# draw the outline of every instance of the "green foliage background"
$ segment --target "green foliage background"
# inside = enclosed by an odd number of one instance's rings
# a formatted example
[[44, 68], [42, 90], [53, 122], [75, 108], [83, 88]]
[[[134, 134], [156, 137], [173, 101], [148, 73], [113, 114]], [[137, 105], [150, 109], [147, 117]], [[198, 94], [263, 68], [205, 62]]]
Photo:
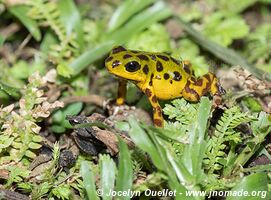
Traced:
[[[3, 56], [0, 60], [0, 127], [0, 169], [9, 170], [10, 176], [0, 187], [21, 191], [35, 199], [46, 197], [50, 199], [70, 199], [79, 198], [98, 199], [97, 189], [100, 189], [102, 199], [113, 199], [106, 195], [110, 190], [123, 191], [131, 189], [143, 193], [148, 189], [157, 190], [168, 188], [182, 194], [175, 197], [177, 199], [189, 199], [184, 195], [188, 191], [255, 191], [266, 191], [266, 199], [270, 198], [270, 164], [248, 166], [250, 159], [260, 156], [264, 156], [271, 160], [268, 150], [271, 146], [264, 140], [271, 130], [271, 115], [263, 111], [259, 99], [251, 94], [239, 103], [234, 98], [240, 94], [233, 92], [225, 98], [232, 105], [225, 109], [215, 124], [211, 123], [214, 114], [211, 108], [211, 101], [204, 96], [198, 104], [190, 104], [181, 98], [167, 102], [163, 110], [166, 120], [164, 130], [138, 123], [133, 117], [119, 127], [128, 133], [136, 145], [131, 151], [123, 141], [119, 138], [119, 149], [118, 164], [108, 154], [101, 155], [97, 158], [80, 155], [68, 174], [58, 168], [58, 162], [60, 149], [57, 143], [53, 148], [53, 158], [48, 168], [42, 170], [39, 183], [30, 181], [28, 167], [41, 146], [42, 138], [39, 134], [42, 128], [57, 135], [65, 134], [71, 131], [71, 126], [66, 119], [66, 115], [90, 114], [97, 110], [94, 105], [84, 105], [80, 102], [66, 105], [54, 104], [44, 97], [44, 84], [42, 76], [47, 78], [49, 70], [56, 69], [54, 83], [60, 87], [69, 87], [69, 91], [61, 90], [60, 99], [71, 96], [84, 96], [90, 94], [96, 94], [109, 98], [114, 98], [116, 94], [115, 87], [117, 81], [105, 71], [103, 60], [114, 45], [123, 45], [130, 49], [149, 51], [165, 52], [180, 60], [190, 60], [197, 75], [202, 75], [211, 69], [217, 72], [223, 66], [226, 71], [233, 65], [239, 65], [248, 70], [262, 81], [263, 77], [271, 81], [271, 47], [270, 0], [227, 0], [183, 1], [175, 5], [173, 1], [139, 0], [87, 1], [80, 4], [72, 0], [30, 0], [24, 1], [0, 0], [0, 48]], [[140, 96], [134, 86], [129, 86], [129, 103], [145, 109], [150, 109], [145, 97]], [[245, 15], [251, 15], [256, 12], [260, 22], [246, 19]], [[248, 135], [238, 127], [245, 125], [249, 131]], [[146, 177], [141, 183], [136, 182], [142, 173]], [[205, 199], [205, 196], [191, 196], [190, 199]], [[6, 32], [1, 30], [11, 30], [13, 24], [18, 27], [12, 32]], [[177, 37], [173, 36], [178, 27], [182, 29]], [[171, 31], [170, 20], [176, 20]], [[130, 199], [123, 196], [118, 199]], [[259, 199], [259, 195], [250, 199]], [[226, 200], [235, 199], [227, 196]], [[44, 122], [47, 126], [41, 128]]]

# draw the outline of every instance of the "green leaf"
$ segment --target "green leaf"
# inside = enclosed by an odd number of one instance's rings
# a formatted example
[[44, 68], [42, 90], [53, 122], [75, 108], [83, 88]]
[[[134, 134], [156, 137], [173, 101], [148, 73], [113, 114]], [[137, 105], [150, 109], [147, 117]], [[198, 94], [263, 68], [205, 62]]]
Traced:
[[195, 75], [198, 76], [202, 75], [208, 72], [210, 66], [208, 65], [206, 60], [205, 57], [200, 54], [200, 50], [198, 45], [190, 39], [186, 38], [182, 39], [178, 42], [178, 44], [179, 48], [174, 50], [173, 54], [172, 56], [179, 60], [188, 60], [191, 62], [193, 70], [195, 71]]
[[[256, 173], [245, 177], [233, 188], [232, 188], [231, 192], [235, 192], [235, 194], [240, 194], [242, 195], [238, 195], [238, 200], [253, 200], [266, 199], [270, 199], [270, 192], [268, 192], [268, 187], [267, 174], [265, 173]], [[237, 196], [229, 196], [225, 199], [228, 200], [235, 200]], [[247, 192], [248, 195], [244, 195], [244, 192]]]
[[171, 164], [174, 171], [179, 181], [176, 183], [181, 186], [177, 186], [175, 182], [174, 184], [174, 188], [178, 188], [184, 193], [185, 190], [186, 192], [186, 188], [182, 185], [179, 184], [179, 182], [184, 183], [188, 183], [193, 182], [193, 177], [187, 169], [182, 162], [177, 162], [177, 159], [173, 157], [169, 150], [166, 150], [167, 153], [166, 153], [169, 163]]
[[[246, 146], [239, 152], [237, 156], [234, 156], [234, 161], [229, 164], [226, 167], [224, 172], [225, 176], [226, 176], [235, 172], [239, 173], [238, 172], [247, 162], [251, 157], [255, 155], [255, 153], [263, 146], [261, 146], [263, 141], [265, 141], [265, 137], [270, 133], [271, 129], [271, 124], [270, 115], [264, 112], [261, 112], [258, 117], [258, 121], [252, 121], [251, 124], [252, 132], [254, 137], [251, 138], [246, 141]], [[237, 123], [235, 127], [238, 125]]]
[[[64, 108], [63, 109], [62, 111], [64, 116], [65, 116], [65, 117], [69, 115], [73, 116], [78, 114], [82, 109], [83, 107], [83, 103], [79, 102], [75, 103], [70, 104]], [[61, 123], [64, 127], [68, 128], [72, 127], [71, 126], [68, 120], [64, 119]]]
[[4, 149], [10, 146], [14, 140], [14, 137], [10, 137], [9, 135], [2, 135], [1, 133], [0, 138], [0, 152], [2, 148], [3, 149]]
[[36, 21], [27, 16], [27, 14], [30, 9], [28, 6], [22, 5], [18, 5], [10, 7], [9, 8], [9, 12], [10, 12], [14, 15], [23, 23], [34, 38], [38, 41], [40, 41], [41, 37], [41, 34], [38, 25]]
[[[188, 191], [177, 181], [175, 181], [169, 180], [169, 185], [172, 191], [175, 191], [176, 189], [176, 196], [173, 198], [176, 200], [201, 200], [203, 199], [198, 196], [196, 196], [190, 195], [192, 196], [186, 195], [186, 191]], [[195, 191], [197, 190], [192, 190]]]
[[19, 98], [20, 94], [19, 93], [19, 89], [9, 86], [4, 83], [3, 84], [0, 80], [0, 90], [4, 91], [6, 93], [11, 96], [15, 98]]
[[161, 155], [160, 155], [152, 141], [145, 131], [139, 126], [137, 122], [133, 117], [129, 117], [128, 120], [131, 127], [129, 134], [132, 139], [137, 146], [143, 150], [143, 151], [148, 152], [157, 168], [161, 170], [164, 170], [164, 166], [162, 162], [161, 164]]
[[95, 182], [94, 176], [92, 171], [89, 170], [89, 167], [87, 162], [86, 161], [82, 161], [81, 166], [80, 172], [82, 177], [83, 177], [83, 181], [84, 187], [87, 193], [87, 196], [89, 200], [99, 200], [98, 195], [97, 197]]
[[32, 137], [32, 141], [37, 142], [37, 143], [42, 141], [43, 139], [40, 135], [36, 135]]
[[110, 32], [116, 29], [124, 23], [133, 15], [149, 5], [155, 2], [155, 0], [126, 0], [120, 5], [119, 5], [117, 9], [112, 16], [108, 26], [108, 31]]
[[188, 134], [190, 136], [189, 141], [189, 145], [186, 145], [186, 147], [183, 155], [183, 163], [184, 163], [186, 167], [193, 176], [198, 179], [202, 178], [203, 173], [202, 168], [202, 162], [205, 155], [204, 153], [206, 148], [206, 141], [204, 140], [207, 132], [207, 124], [209, 117], [211, 108], [211, 104], [210, 100], [206, 97], [202, 97], [200, 103], [197, 116], [196, 115], [195, 121], [196, 122], [191, 125], [191, 128]]
[[53, 113], [52, 118], [53, 119], [53, 123], [60, 123], [64, 120], [66, 116], [65, 117], [64, 113], [62, 109], [61, 109], [57, 110], [57, 111]]
[[47, 182], [42, 182], [41, 184], [37, 185], [36, 184], [32, 191], [31, 196], [32, 199], [43, 199], [41, 198], [46, 197], [49, 195], [47, 194], [52, 188], [51, 184], [46, 181]]
[[51, 192], [51, 193], [59, 199], [63, 199], [61, 200], [68, 199], [66, 200], [70, 199], [71, 195], [71, 191], [70, 186], [66, 184], [61, 184], [63, 185], [58, 185], [58, 186], [53, 188]]
[[136, 15], [128, 22], [125, 25], [118, 29], [114, 32], [107, 34], [107, 39], [115, 42], [115, 44], [122, 44], [128, 41], [131, 37], [131, 36], [135, 35], [146, 28], [147, 28], [152, 24], [168, 17], [172, 14], [171, 11], [166, 5], [163, 1], [159, 1], [152, 6], [144, 10]]
[[254, 4], [260, 0], [239, 0], [237, 4], [236, 0], [218, 0], [220, 1], [212, 0], [207, 0], [214, 5], [220, 10], [222, 9], [227, 11], [228, 12], [240, 13], [241, 12], [250, 6]]
[[65, 128], [70, 128], [72, 127], [68, 120], [66, 120], [66, 116], [71, 115], [76, 115], [81, 111], [83, 107], [83, 103], [79, 102], [75, 103], [70, 104], [63, 108], [58, 110], [54, 113], [52, 117], [55, 124], [51, 127], [54, 132], [57, 133], [63, 133], [65, 130]]
[[[199, 143], [201, 143], [204, 139], [207, 133], [206, 128], [207, 130], [207, 126], [208, 120], [209, 119], [212, 105], [212, 103], [209, 99], [208, 97], [202, 97], [200, 101], [200, 103], [198, 113], [199, 111], [198, 116], [199, 132], [199, 136], [198, 140], [195, 140]], [[195, 139], [197, 139], [196, 137]]]
[[129, 123], [127, 122], [122, 121], [118, 121], [116, 122], [115, 123], [115, 127], [120, 130], [123, 131], [124, 131], [128, 132], [130, 128]]
[[0, 35], [0, 47], [2, 47], [5, 41], [5, 38], [4, 37]]
[[23, 167], [13, 166], [8, 166], [7, 168], [10, 172], [9, 176], [8, 181], [6, 184], [7, 186], [12, 184], [14, 182], [18, 183], [19, 182], [20, 182], [30, 174], [30, 171]]
[[10, 70], [11, 76], [17, 79], [26, 79], [33, 74], [33, 73], [38, 72], [41, 74], [45, 74], [46, 68], [45, 64], [41, 61], [35, 61], [32, 63], [27, 62], [23, 60], [20, 60], [14, 64], [12, 68], [10, 68]]
[[243, 100], [243, 101], [248, 108], [253, 112], [260, 112], [262, 109], [262, 107], [260, 103], [256, 98], [250, 97], [245, 97]]
[[55, 125], [51, 126], [52, 131], [55, 133], [56, 133], [60, 134], [65, 132], [66, 128], [62, 126], [58, 125]]
[[86, 51], [72, 62], [69, 66], [74, 73], [73, 75], [77, 75], [78, 74], [92, 63], [97, 60], [101, 58], [107, 53], [111, 50], [112, 46], [115, 44], [114, 41], [107, 41], [103, 43], [102, 43], [98, 46], [89, 50]]
[[16, 149], [22, 149], [23, 148], [23, 144], [15, 141], [12, 143], [12, 146]]
[[68, 38], [72, 33], [76, 33], [76, 40], [78, 43], [81, 50], [83, 49], [84, 45], [84, 35], [82, 27], [83, 27], [82, 23], [81, 22], [80, 14], [73, 0], [61, 0], [57, 2], [60, 13], [60, 18], [65, 27]]
[[129, 117], [128, 120], [131, 127], [129, 134], [133, 140], [140, 148], [149, 153], [152, 152], [152, 148], [153, 148], [151, 144], [152, 142], [144, 130], [140, 127], [136, 121], [136, 119], [132, 117]]
[[85, 52], [71, 63], [70, 67], [74, 73], [74, 75], [78, 74], [90, 64], [106, 55], [111, 48], [115, 45], [119, 44], [123, 44], [129, 40], [132, 36], [138, 33], [148, 27], [152, 24], [168, 17], [171, 15], [171, 9], [167, 8], [164, 2], [159, 1], [152, 6], [146, 9], [135, 16], [128, 22], [123, 26], [111, 33], [107, 33], [105, 36], [105, 41], [98, 46]]
[[114, 162], [110, 157], [109, 155], [100, 155], [99, 162], [101, 174], [101, 181], [102, 195], [102, 199], [105, 200], [110, 200], [113, 198], [109, 196], [106, 194], [108, 194], [114, 189], [114, 185], [116, 172], [116, 167]]
[[28, 146], [30, 149], [37, 149], [41, 148], [42, 145], [38, 144], [39, 143], [30, 142]]
[[10, 70], [11, 73], [13, 77], [14, 77], [18, 79], [26, 79], [28, 78], [30, 74], [30, 70], [29, 63], [26, 62], [22, 60], [21, 60], [17, 62], [16, 62]]
[[36, 156], [37, 155], [33, 152], [29, 150], [26, 150], [25, 152], [25, 156], [30, 157], [28, 158], [34, 159]]
[[144, 31], [139, 34], [134, 35], [129, 41], [127, 45], [127, 48], [133, 49], [137, 49], [145, 51], [154, 52], [171, 52], [169, 35], [164, 25], [157, 23], [151, 25], [148, 29]]
[[33, 189], [33, 185], [29, 182], [22, 182], [24, 183], [19, 183], [17, 184], [18, 188], [24, 192], [28, 193], [32, 193], [31, 192]]
[[204, 23], [203, 34], [207, 37], [214, 41], [223, 46], [227, 46], [231, 44], [234, 39], [237, 39], [245, 37], [248, 33], [249, 32], [249, 28], [244, 19], [237, 15], [234, 15], [223, 12], [215, 12], [214, 14], [210, 15], [209, 15], [205, 18]]
[[72, 69], [73, 68], [71, 68], [66, 64], [68, 63], [62, 62], [61, 63], [57, 65], [57, 73], [62, 76], [68, 78], [70, 78], [73, 73], [74, 73]]
[[[270, 46], [271, 44], [271, 26], [268, 22], [268, 24], [262, 24], [256, 27], [258, 28], [250, 34], [248, 35], [247, 39], [246, 54], [249, 58], [249, 61], [256, 62], [254, 61], [260, 60], [265, 60], [266, 62], [268, 61], [271, 54]], [[262, 66], [262, 61], [260, 62]]]
[[[253, 74], [261, 79], [263, 74], [265, 72], [248, 63], [246, 59], [245, 59], [233, 50], [231, 49], [225, 48], [210, 40], [209, 40], [201, 34], [194, 29], [190, 24], [186, 23], [183, 19], [179, 18], [176, 18], [176, 19], [182, 27], [196, 43], [200, 45], [201, 47], [210, 52], [215, 56], [223, 61], [232, 65], [239, 65], [245, 68], [251, 72]], [[271, 75], [269, 74], [268, 76], [268, 74], [265, 76], [267, 80], [271, 80]]]
[[45, 34], [42, 41], [41, 40], [40, 49], [45, 56], [47, 56], [50, 52], [52, 50], [51, 46], [56, 45], [58, 42], [58, 40], [55, 34], [49, 29]]
[[[119, 191], [128, 191], [131, 189], [133, 180], [133, 173], [131, 156], [128, 148], [125, 142], [124, 143], [120, 137], [119, 139], [119, 150], [120, 148], [119, 156], [119, 160], [118, 175], [116, 181], [116, 190]], [[129, 199], [131, 198], [127, 195], [128, 196], [122, 195], [124, 196], [119, 196], [118, 199], [122, 200]]]

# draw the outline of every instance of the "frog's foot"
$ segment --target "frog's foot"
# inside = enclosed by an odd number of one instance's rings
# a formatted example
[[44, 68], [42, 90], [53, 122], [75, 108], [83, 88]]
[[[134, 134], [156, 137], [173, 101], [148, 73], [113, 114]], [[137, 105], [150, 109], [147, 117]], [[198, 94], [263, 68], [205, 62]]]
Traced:
[[125, 101], [125, 99], [121, 97], [120, 97], [116, 99], [116, 104], [120, 106], [123, 105], [124, 105]]
[[224, 110], [229, 107], [227, 105], [225, 102], [223, 102], [222, 96], [217, 94], [213, 96], [212, 106], [212, 110], [215, 110], [220, 109]]
[[219, 95], [214, 95], [213, 98], [213, 103], [212, 107], [216, 108], [217, 107], [221, 106], [222, 104], [222, 97]]

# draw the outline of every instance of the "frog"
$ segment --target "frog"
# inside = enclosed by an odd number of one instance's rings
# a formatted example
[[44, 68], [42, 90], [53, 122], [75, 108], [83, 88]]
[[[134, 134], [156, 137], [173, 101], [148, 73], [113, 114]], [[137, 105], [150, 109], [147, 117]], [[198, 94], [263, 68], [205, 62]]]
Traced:
[[105, 66], [110, 73], [118, 77], [118, 90], [116, 102], [117, 105], [123, 105], [125, 102], [125, 98], [127, 90], [127, 82], [129, 81], [135, 84], [147, 97], [153, 109], [153, 124], [157, 127], [164, 127], [164, 120], [161, 107], [158, 100], [168, 100], [178, 98], [183, 98], [190, 102], [199, 102], [201, 97], [210, 94], [214, 97], [216, 106], [220, 105], [222, 100], [222, 96], [226, 92], [213, 72], [209, 72], [199, 77], [196, 77], [190, 61], [186, 60], [178, 60], [165, 53], [153, 52], [148, 52], [136, 50], [129, 50], [122, 46], [115, 46], [110, 52], [108, 56], [105, 60]]

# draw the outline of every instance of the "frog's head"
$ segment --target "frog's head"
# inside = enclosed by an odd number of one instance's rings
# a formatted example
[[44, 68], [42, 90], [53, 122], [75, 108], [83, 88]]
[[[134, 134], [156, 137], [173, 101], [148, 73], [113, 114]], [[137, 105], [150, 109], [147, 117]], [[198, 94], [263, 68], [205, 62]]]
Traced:
[[121, 78], [130, 80], [138, 82], [143, 82], [145, 79], [147, 75], [146, 70], [146, 66], [145, 69], [145, 74], [144, 71], [144, 66], [147, 64], [144, 61], [143, 63], [141, 58], [140, 60], [140, 52], [132, 51], [128, 50], [121, 46], [117, 46], [112, 49], [109, 55], [106, 59], [105, 61], [105, 65], [109, 72]]

